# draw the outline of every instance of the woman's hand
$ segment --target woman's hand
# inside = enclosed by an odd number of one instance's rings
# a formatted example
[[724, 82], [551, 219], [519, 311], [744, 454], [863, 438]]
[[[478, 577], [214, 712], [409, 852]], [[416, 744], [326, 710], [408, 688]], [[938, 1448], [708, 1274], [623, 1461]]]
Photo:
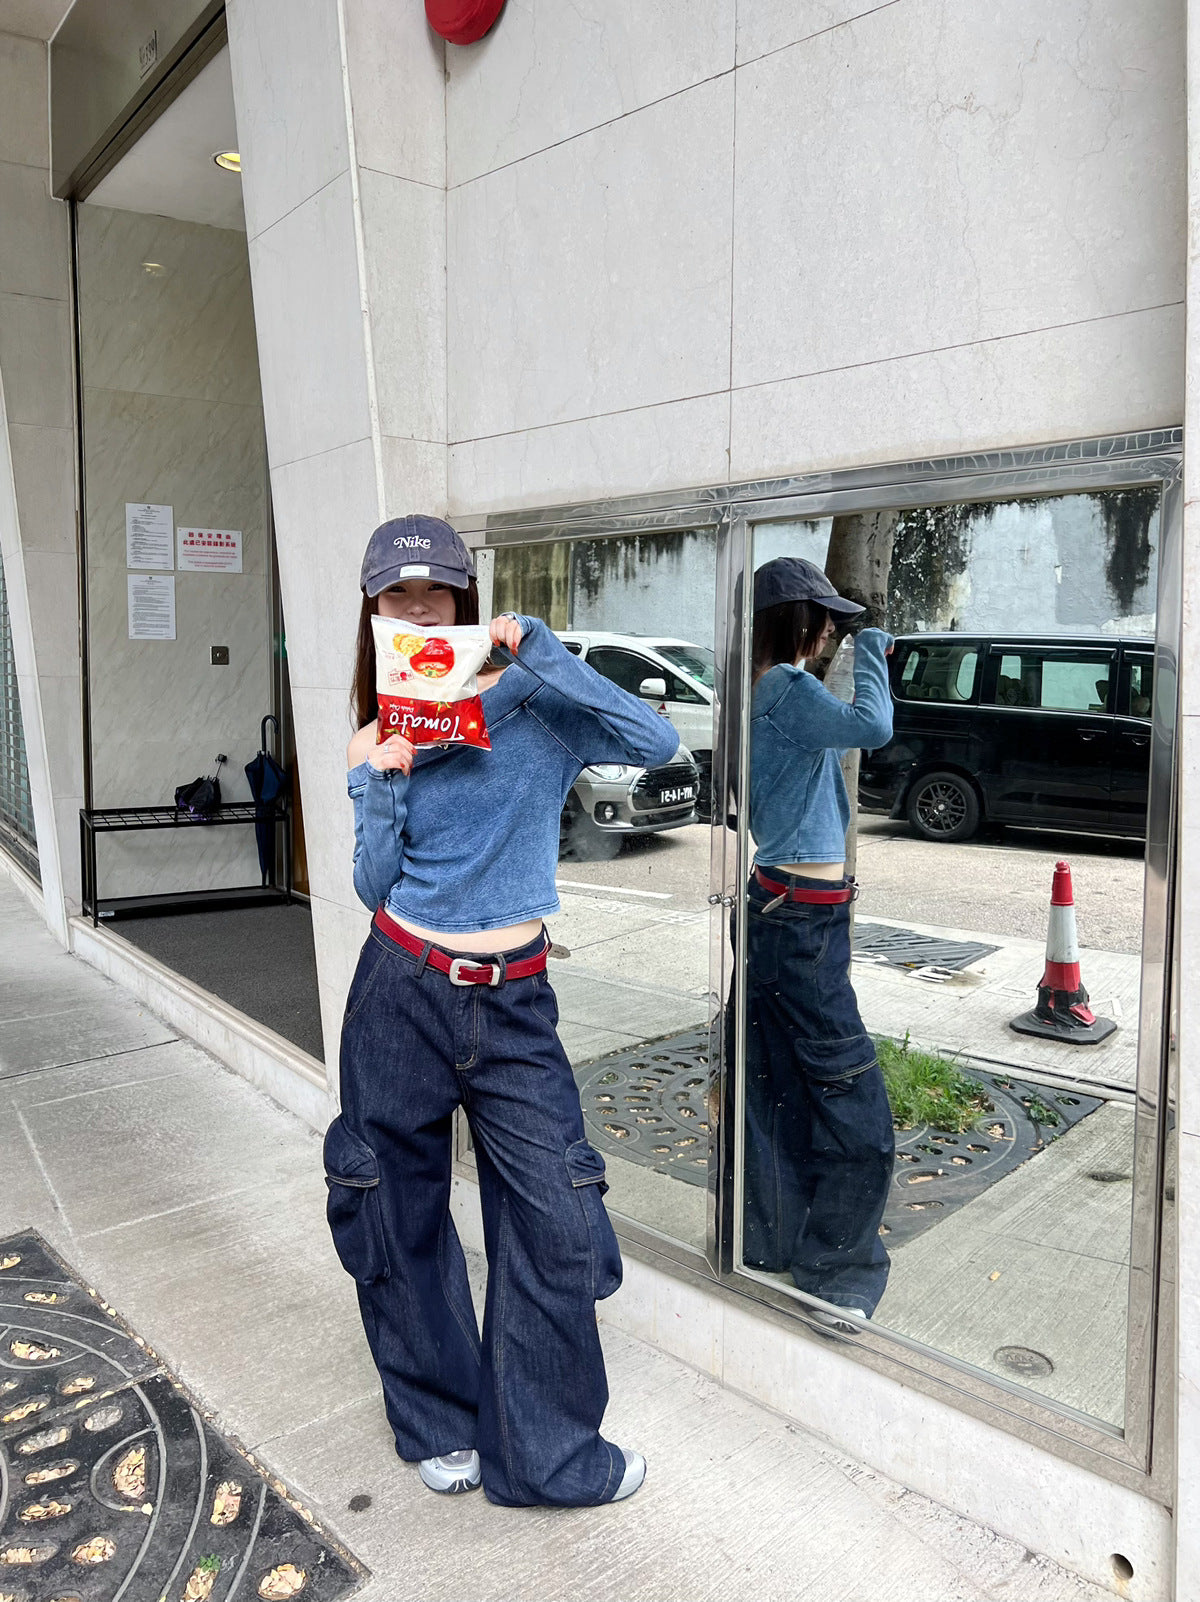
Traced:
[[523, 634], [522, 625], [513, 615], [500, 615], [492, 620], [490, 627], [490, 636], [493, 644], [505, 647], [516, 658]]
[[406, 775], [411, 772], [415, 751], [414, 745], [402, 735], [393, 734], [386, 740], [369, 751], [366, 758], [368, 764], [377, 771], [384, 772], [397, 770]]

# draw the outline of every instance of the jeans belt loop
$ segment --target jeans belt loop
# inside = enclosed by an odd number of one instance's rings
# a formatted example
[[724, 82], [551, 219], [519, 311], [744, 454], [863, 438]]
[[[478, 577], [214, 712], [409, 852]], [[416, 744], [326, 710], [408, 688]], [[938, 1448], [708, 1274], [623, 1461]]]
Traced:
[[432, 942], [426, 941], [418, 957], [415, 969], [415, 973], [418, 978], [422, 975], [428, 961], [429, 956], [432, 949]]

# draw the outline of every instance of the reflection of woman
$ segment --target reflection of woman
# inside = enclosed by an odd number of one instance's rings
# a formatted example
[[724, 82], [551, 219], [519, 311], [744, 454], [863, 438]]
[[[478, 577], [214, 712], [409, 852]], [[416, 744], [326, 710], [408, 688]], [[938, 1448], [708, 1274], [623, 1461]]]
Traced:
[[[629, 1496], [642, 1483], [646, 1462], [598, 1433], [608, 1394], [593, 1302], [620, 1285], [621, 1260], [604, 1205], [604, 1164], [585, 1138], [578, 1091], [556, 1031], [557, 1007], [546, 973], [545, 915], [557, 909], [555, 871], [562, 802], [585, 765], [603, 761], [655, 766], [673, 756], [679, 741], [670, 724], [572, 656], [541, 621], [507, 615], [492, 622], [491, 635], [508, 665], [480, 678], [492, 749], [414, 747], [398, 735], [377, 746], [371, 612], [432, 628], [479, 621], [472, 559], [453, 528], [437, 519], [413, 516], [376, 529], [366, 552], [355, 696], [359, 728], [347, 751], [355, 821], [354, 885], [375, 916], [349, 992], [341, 1045], [341, 1113], [325, 1136], [330, 1225], [339, 1257], [353, 1278], [398, 1450], [434, 1491], [465, 1491], [482, 1483], [489, 1499], [507, 1505], [595, 1505]], [[452, 1115], [460, 1104], [468, 1115], [477, 1157], [489, 1274], [481, 1349], [462, 1250], [449, 1212]]]
[[871, 1316], [884, 1290], [890, 1262], [878, 1233], [893, 1169], [895, 1137], [883, 1079], [850, 982], [850, 904], [856, 889], [844, 873], [844, 842], [851, 811], [837, 753], [885, 744], [893, 732], [886, 662], [892, 638], [876, 628], [856, 637], [854, 703], [842, 703], [800, 665], [817, 657], [839, 621], [858, 615], [865, 609], [840, 597], [819, 568], [798, 558], [780, 558], [759, 569], [755, 582], [750, 743], [750, 827], [758, 849], [748, 889], [746, 1119], [744, 1260], [770, 1271], [789, 1271], [799, 1289], [845, 1309], [850, 1318]]

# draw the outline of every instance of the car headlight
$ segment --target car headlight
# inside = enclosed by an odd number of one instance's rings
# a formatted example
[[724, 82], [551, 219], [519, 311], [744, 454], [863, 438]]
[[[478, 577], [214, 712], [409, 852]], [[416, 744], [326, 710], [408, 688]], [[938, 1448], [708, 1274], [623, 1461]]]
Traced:
[[622, 779], [632, 770], [626, 765], [609, 763], [603, 763], [589, 766], [584, 771], [601, 779], [609, 781], [614, 781]]

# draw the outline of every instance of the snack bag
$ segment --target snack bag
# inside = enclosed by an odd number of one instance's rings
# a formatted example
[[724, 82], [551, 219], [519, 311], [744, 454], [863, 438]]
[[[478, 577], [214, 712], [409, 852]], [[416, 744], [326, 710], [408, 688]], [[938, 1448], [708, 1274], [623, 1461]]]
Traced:
[[372, 618], [376, 657], [376, 689], [379, 706], [378, 743], [399, 732], [414, 744], [466, 744], [491, 750], [476, 678], [492, 647], [488, 628], [480, 625], [456, 626], [426, 630], [417, 625], [377, 615]]

